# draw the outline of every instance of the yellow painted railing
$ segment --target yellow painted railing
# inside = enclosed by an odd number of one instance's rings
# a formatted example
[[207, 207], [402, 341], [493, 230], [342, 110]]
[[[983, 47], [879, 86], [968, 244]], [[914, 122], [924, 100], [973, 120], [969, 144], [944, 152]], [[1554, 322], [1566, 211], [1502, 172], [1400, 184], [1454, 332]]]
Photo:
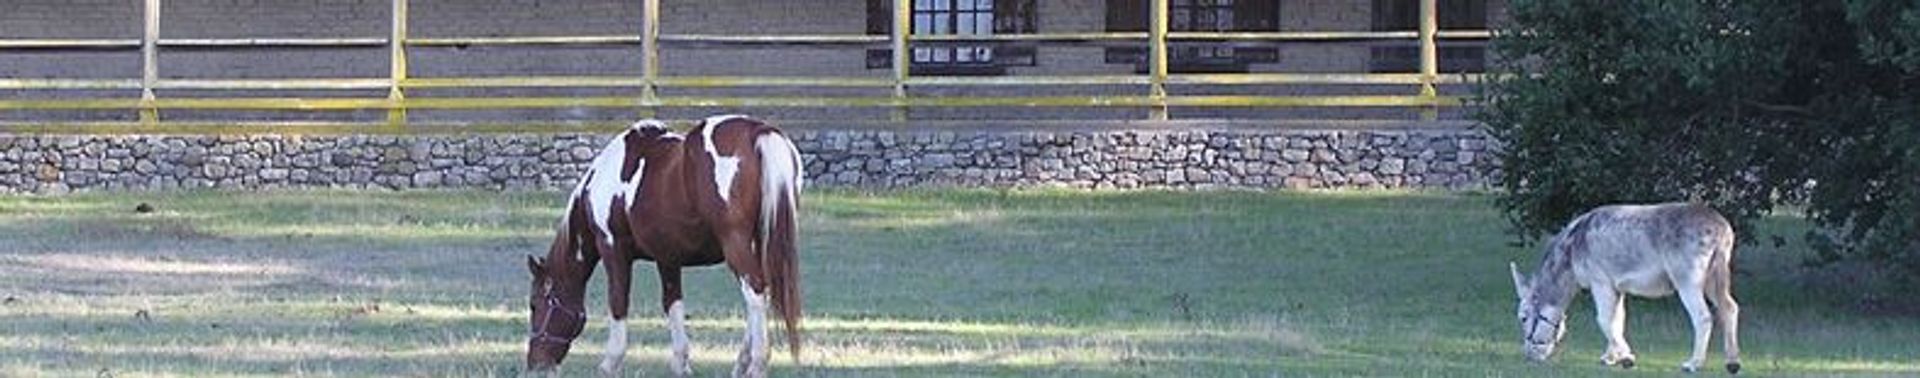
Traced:
[[[1151, 0], [1148, 32], [1062, 33], [977, 35], [910, 35], [912, 0], [893, 0], [892, 33], [888, 35], [738, 35], [660, 34], [659, 0], [643, 0], [641, 35], [459, 38], [409, 38], [407, 24], [408, 0], [392, 0], [389, 38], [350, 38], [160, 39], [160, 0], [144, 0], [143, 34], [141, 39], [0, 39], [0, 49], [140, 49], [143, 73], [139, 79], [56, 79], [0, 78], [0, 90], [140, 90], [138, 98], [0, 99], [0, 112], [19, 110], [131, 110], [139, 112], [139, 125], [152, 126], [162, 123], [161, 109], [291, 110], [387, 110], [386, 126], [405, 126], [409, 109], [474, 109], [583, 107], [635, 108], [644, 114], [670, 107], [783, 107], [892, 108], [895, 120], [905, 118], [905, 109], [923, 107], [1110, 107], [1147, 108], [1152, 119], [1165, 120], [1172, 107], [1404, 107], [1422, 109], [1422, 119], [1435, 119], [1438, 107], [1461, 106], [1463, 98], [1440, 95], [1435, 86], [1476, 81], [1477, 75], [1438, 75], [1438, 39], [1487, 39], [1491, 34], [1484, 30], [1438, 30], [1436, 0], [1421, 0], [1419, 30], [1375, 32], [1181, 32], [1168, 30], [1169, 0]], [[1170, 41], [1296, 42], [1301, 41], [1376, 41], [1381, 40], [1418, 40], [1420, 47], [1419, 73], [1391, 74], [1303, 73], [1170, 74], [1168, 48]], [[1121, 43], [1143, 41], [1150, 47], [1146, 75], [1018, 76], [916, 76], [909, 74], [913, 42]], [[662, 42], [734, 45], [884, 45], [891, 49], [891, 77], [699, 76], [667, 76], [660, 73], [659, 52]], [[528, 76], [416, 78], [408, 76], [408, 46], [569, 45], [579, 44], [640, 45], [643, 65], [641, 76]], [[274, 79], [171, 79], [161, 77], [157, 64], [158, 51], [170, 47], [388, 47], [390, 64], [389, 77]], [[1168, 85], [1255, 85], [1259, 84], [1412, 85], [1418, 89], [1403, 95], [1306, 96], [1170, 95]], [[915, 97], [907, 89], [914, 86], [1047, 86], [1051, 85], [1123, 85], [1147, 87], [1142, 95]], [[778, 96], [663, 96], [659, 87], [716, 88], [773, 86], [892, 88], [891, 96], [843, 97]], [[429, 88], [504, 88], [510, 87], [638, 88], [633, 96], [518, 97], [408, 97], [407, 90]], [[386, 97], [346, 98], [174, 98], [154, 96], [155, 89], [283, 90], [288, 89], [387, 89]]]

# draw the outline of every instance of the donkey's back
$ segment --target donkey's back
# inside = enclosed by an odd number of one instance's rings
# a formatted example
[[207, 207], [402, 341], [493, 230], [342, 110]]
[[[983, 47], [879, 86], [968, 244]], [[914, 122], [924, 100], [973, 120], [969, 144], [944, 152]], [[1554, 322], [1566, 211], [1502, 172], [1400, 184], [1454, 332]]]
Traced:
[[1648, 205], [1616, 205], [1600, 207], [1584, 215], [1567, 230], [1563, 241], [1571, 254], [1574, 273], [1583, 286], [1607, 285], [1626, 293], [1644, 296], [1664, 296], [1672, 293], [1677, 285], [1684, 287], [1691, 283], [1703, 284], [1708, 289], [1725, 284], [1726, 267], [1731, 256], [1734, 234], [1729, 222], [1717, 212], [1701, 204], [1680, 202]]

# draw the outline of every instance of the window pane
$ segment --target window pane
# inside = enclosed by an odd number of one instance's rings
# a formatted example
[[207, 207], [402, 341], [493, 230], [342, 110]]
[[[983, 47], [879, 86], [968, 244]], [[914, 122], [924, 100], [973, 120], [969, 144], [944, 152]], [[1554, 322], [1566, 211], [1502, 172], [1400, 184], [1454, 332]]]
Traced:
[[913, 62], [926, 62], [930, 60], [931, 54], [930, 49], [926, 48], [913, 48]]
[[955, 53], [955, 62], [972, 62], [974, 49], [972, 48], [958, 48]]
[[968, 13], [960, 13], [956, 15], [958, 18], [957, 25], [957, 34], [969, 35], [976, 33], [975, 26], [975, 14], [970, 12]]
[[933, 27], [931, 33], [936, 34], [952, 34], [953, 29], [949, 17], [942, 13], [939, 17], [933, 17]]
[[977, 55], [980, 61], [987, 62], [992, 61], [993, 57], [993, 49], [989, 47], [979, 47], [978, 50]]
[[958, 0], [955, 9], [962, 11], [970, 11], [974, 9], [974, 2], [970, 0]]
[[980, 34], [994, 34], [993, 19], [993, 14], [989, 13], [981, 13], [976, 19], [976, 31]]
[[933, 34], [931, 16], [927, 14], [916, 14], [914, 17], [913, 24], [914, 34], [920, 35]]
[[[985, 10], [990, 10], [994, 8], [992, 0], [975, 0], [977, 5], [976, 9]], [[960, 0], [965, 1], [967, 0]]]
[[932, 10], [932, 4], [937, 1], [943, 2], [948, 0], [914, 0], [913, 4], [915, 10]]
[[950, 0], [928, 0], [932, 2], [933, 9], [937, 11], [949, 9]]
[[931, 61], [936, 62], [951, 62], [951, 50], [943, 48], [939, 48], [937, 49], [933, 49], [932, 54]]

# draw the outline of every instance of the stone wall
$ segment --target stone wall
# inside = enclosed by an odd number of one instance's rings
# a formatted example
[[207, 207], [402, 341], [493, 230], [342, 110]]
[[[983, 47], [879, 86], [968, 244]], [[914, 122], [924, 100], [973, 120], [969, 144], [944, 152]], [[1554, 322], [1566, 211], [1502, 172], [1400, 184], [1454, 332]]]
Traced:
[[[1379, 131], [1324, 131], [1302, 130], [1249, 131], [1161, 130], [1119, 131], [930, 131], [926, 132], [798, 130], [791, 133], [804, 154], [809, 185], [847, 187], [960, 186], [1064, 186], [1086, 188], [1476, 188], [1487, 186], [1492, 170], [1486, 138], [1469, 130]], [[172, 189], [181, 188], [263, 189], [308, 187], [557, 189], [570, 187], [608, 136], [577, 134], [519, 134], [515, 135], [324, 136], [128, 136], [0, 135], [0, 192], [56, 193], [74, 191]]]

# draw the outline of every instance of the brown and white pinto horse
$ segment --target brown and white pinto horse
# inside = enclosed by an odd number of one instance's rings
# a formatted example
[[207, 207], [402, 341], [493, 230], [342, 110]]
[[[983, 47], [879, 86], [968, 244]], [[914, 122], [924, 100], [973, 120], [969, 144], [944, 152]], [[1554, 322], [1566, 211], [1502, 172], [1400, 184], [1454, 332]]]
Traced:
[[784, 321], [790, 350], [797, 360], [800, 347], [801, 296], [797, 265], [796, 214], [801, 186], [801, 161], [797, 149], [777, 128], [744, 116], [720, 116], [707, 119], [685, 135], [673, 133], [657, 120], [640, 121], [613, 139], [599, 154], [572, 193], [546, 258], [527, 257], [532, 276], [530, 336], [527, 362], [530, 371], [555, 370], [586, 323], [583, 294], [595, 262], [602, 262], [607, 272], [610, 320], [606, 351], [599, 367], [602, 373], [616, 375], [622, 370], [627, 340], [625, 325], [634, 260], [654, 261], [663, 288], [662, 304], [672, 341], [671, 369], [680, 376], [692, 374], [681, 285], [681, 268], [726, 263], [738, 279], [746, 305], [747, 331], [734, 376], [765, 376], [769, 354], [765, 315], [770, 304]]

